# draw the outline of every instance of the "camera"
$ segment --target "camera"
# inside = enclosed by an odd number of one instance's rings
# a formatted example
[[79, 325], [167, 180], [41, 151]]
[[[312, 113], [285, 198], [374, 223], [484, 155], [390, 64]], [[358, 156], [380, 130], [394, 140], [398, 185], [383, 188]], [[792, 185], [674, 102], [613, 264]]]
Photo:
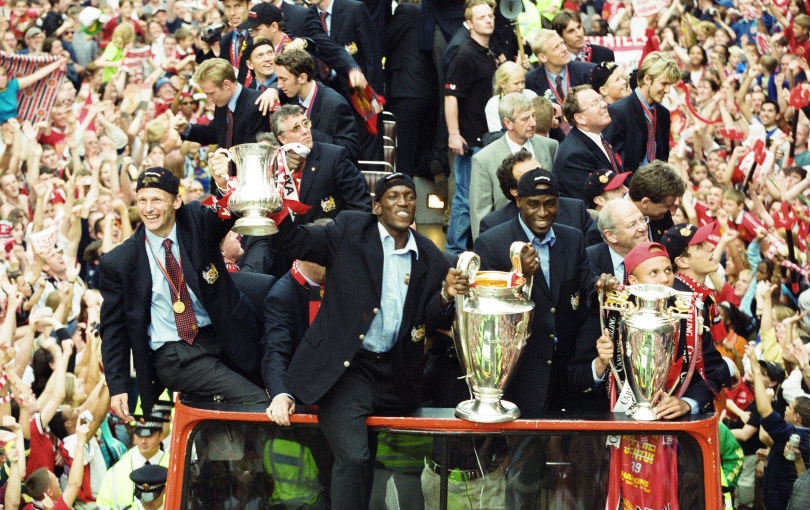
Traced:
[[217, 23], [209, 25], [202, 27], [201, 39], [209, 45], [218, 42], [221, 38], [224, 27], [224, 23]]

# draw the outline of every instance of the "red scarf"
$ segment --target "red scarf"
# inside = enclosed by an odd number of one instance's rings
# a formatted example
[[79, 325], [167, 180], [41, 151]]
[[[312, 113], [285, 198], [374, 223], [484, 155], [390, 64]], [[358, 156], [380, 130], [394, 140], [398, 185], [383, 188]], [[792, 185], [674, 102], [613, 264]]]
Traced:
[[317, 286], [315, 285], [310, 285], [306, 278], [300, 270], [299, 260], [295, 260], [290, 271], [294, 279], [303, 287], [308, 290], [310, 295], [309, 308], [309, 324], [311, 325], [315, 318], [319, 310], [323, 296], [324, 290], [324, 285]]

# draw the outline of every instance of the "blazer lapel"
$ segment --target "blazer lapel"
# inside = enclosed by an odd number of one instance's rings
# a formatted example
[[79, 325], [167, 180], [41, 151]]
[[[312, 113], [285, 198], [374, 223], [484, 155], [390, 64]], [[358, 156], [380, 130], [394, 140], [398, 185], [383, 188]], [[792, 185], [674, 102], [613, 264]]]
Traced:
[[304, 203], [315, 180], [319, 163], [319, 156], [318, 143], [313, 143], [313, 149], [306, 158], [302, 174], [299, 192], [299, 200]]
[[401, 328], [399, 332], [399, 337], [406, 333], [411, 324], [406, 323], [406, 318], [413, 317], [418, 303], [417, 302], [420, 292], [419, 286], [415, 282], [421, 282], [427, 271], [424, 252], [418, 256], [411, 251], [411, 269], [409, 281], [414, 283], [409, 283], [403, 310]]
[[337, 35], [341, 33], [341, 31], [344, 19], [343, 12], [343, 4], [338, 0], [333, 0], [333, 7], [332, 9], [330, 29], [329, 35], [333, 40], [337, 41]]
[[372, 222], [364, 233], [364, 241], [365, 245], [364, 253], [368, 271], [372, 278], [376, 300], [380, 300], [382, 291], [383, 265], [383, 250], [378, 228], [376, 222]]
[[[191, 257], [189, 247], [193, 245], [193, 240], [190, 232], [178, 222], [177, 227], [177, 234], [180, 244], [179, 248], [181, 257], [181, 265], [184, 280], [197, 297], [201, 299], [198, 276], [196, 270], [198, 262]], [[214, 263], [213, 260], [209, 262]]]
[[[555, 245], [549, 247], [549, 268], [564, 268], [566, 264], [566, 256], [564, 244], [561, 239], [558, 238], [554, 244]], [[559, 298], [561, 283], [560, 278], [556, 277], [554, 272], [550, 271], [549, 279], [551, 284], [550, 293], [552, 303], [557, 303]], [[557, 274], [562, 274], [562, 271]]]
[[148, 259], [152, 255], [147, 252], [145, 237], [145, 229], [140, 226], [134, 239], [136, 240], [135, 248], [136, 252], [133, 261], [133, 270], [131, 274], [138, 275], [135, 279], [135, 290], [138, 302], [143, 303], [151, 302], [151, 293], [152, 281], [150, 264]]
[[603, 166], [605, 168], [613, 168], [610, 161], [605, 154], [602, 147], [599, 147], [593, 140], [583, 133], [577, 128], [577, 135], [580, 139], [596, 157]]

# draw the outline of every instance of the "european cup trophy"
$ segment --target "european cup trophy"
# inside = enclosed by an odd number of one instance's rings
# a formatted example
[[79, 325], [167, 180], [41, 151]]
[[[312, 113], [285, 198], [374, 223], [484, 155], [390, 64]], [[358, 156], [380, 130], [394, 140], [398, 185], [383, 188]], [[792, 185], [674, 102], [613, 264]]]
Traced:
[[215, 152], [226, 154], [229, 160], [235, 163], [237, 171], [237, 187], [228, 200], [228, 209], [242, 215], [235, 223], [233, 230], [239, 234], [256, 236], [271, 235], [278, 231], [277, 224], [267, 215], [279, 212], [284, 204], [276, 188], [275, 169], [276, 151], [266, 144], [248, 143], [234, 146], [229, 149], [219, 149]]
[[534, 304], [530, 299], [532, 278], [521, 275], [520, 252], [525, 243], [516, 242], [512, 244], [510, 251], [513, 267], [513, 272], [480, 271], [480, 258], [472, 252], [465, 252], [459, 258], [457, 268], [469, 276], [470, 290], [466, 295], [456, 295], [456, 319], [454, 329], [456, 351], [466, 373], [466, 380], [474, 398], [461, 403], [456, 407], [455, 416], [466, 420], [484, 423], [497, 423], [515, 420], [521, 415], [515, 404], [501, 400], [504, 388], [517, 364], [530, 331]]
[[625, 382], [629, 383], [635, 403], [627, 410], [627, 415], [636, 420], [657, 420], [651, 401], [662, 391], [672, 393], [676, 388], [664, 388], [681, 334], [681, 319], [697, 318], [694, 333], [699, 334], [702, 303], [698, 297], [690, 292], [682, 292], [660, 285], [642, 284], [627, 286], [608, 294], [606, 300], [600, 295], [600, 313], [603, 320], [606, 312], [618, 312], [619, 317], [618, 324], [612, 323], [607, 328], [612, 334], [616, 328], [619, 357], [614, 357], [617, 363], [611, 363], [612, 371], [620, 390]]

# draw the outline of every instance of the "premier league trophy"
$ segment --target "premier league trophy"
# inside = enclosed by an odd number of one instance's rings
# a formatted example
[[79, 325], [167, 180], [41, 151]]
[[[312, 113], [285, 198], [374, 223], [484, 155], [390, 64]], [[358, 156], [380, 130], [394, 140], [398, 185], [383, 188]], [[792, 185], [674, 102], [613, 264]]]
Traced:
[[[618, 338], [619, 356], [616, 363], [610, 363], [617, 385], [622, 388], [624, 382], [618, 374], [623, 373], [632, 391], [635, 402], [627, 411], [628, 416], [636, 420], [657, 420], [651, 404], [656, 395], [664, 389], [679, 339], [682, 319], [696, 318], [696, 332], [702, 329], [700, 322], [702, 303], [698, 297], [690, 292], [681, 292], [661, 285], [642, 284], [626, 286], [608, 294], [600, 309], [603, 319], [605, 310], [619, 313]], [[671, 395], [675, 387], [667, 389]]]
[[501, 400], [503, 391], [519, 359], [530, 330], [534, 304], [530, 299], [532, 279], [521, 274], [520, 253], [525, 243], [515, 242], [510, 249], [510, 254], [513, 264], [513, 272], [478, 271], [480, 267], [480, 258], [472, 252], [465, 252], [459, 258], [457, 268], [469, 277], [470, 290], [466, 295], [456, 295], [455, 347], [459, 358], [466, 373], [466, 379], [474, 398], [459, 404], [454, 412], [457, 417], [471, 421], [485, 423], [497, 423], [515, 420], [521, 415], [515, 404]]
[[276, 233], [278, 229], [274, 221], [266, 216], [279, 212], [283, 205], [282, 199], [276, 189], [275, 168], [276, 151], [266, 144], [248, 143], [234, 146], [229, 149], [219, 149], [215, 152], [226, 154], [229, 160], [235, 163], [237, 171], [237, 187], [228, 200], [228, 209], [242, 215], [235, 223], [233, 230], [239, 234], [255, 236], [270, 235]]

